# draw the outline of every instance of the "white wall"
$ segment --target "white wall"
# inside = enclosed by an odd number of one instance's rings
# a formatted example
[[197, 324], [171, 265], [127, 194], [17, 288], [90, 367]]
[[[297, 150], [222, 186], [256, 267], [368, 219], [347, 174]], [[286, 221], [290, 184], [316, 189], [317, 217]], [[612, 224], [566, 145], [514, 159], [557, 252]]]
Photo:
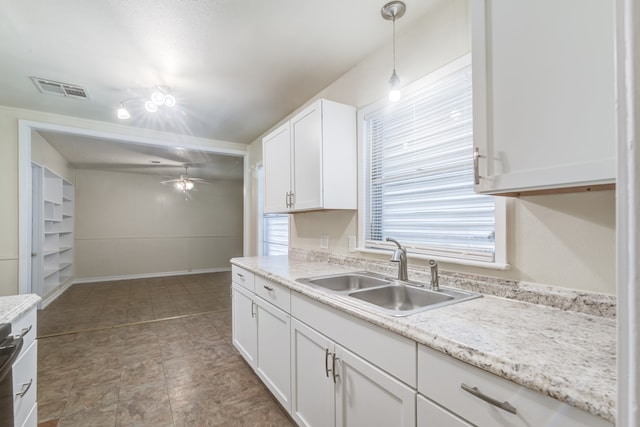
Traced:
[[67, 160], [44, 139], [38, 132], [32, 131], [31, 140], [31, 160], [41, 166], [45, 166], [59, 175], [72, 184], [74, 181], [74, 172], [72, 167], [68, 164]]
[[[509, 209], [508, 234], [508, 259], [512, 269], [505, 271], [466, 267], [453, 264], [441, 264], [442, 269], [614, 294], [615, 290], [615, 195], [613, 191], [525, 197], [513, 200]], [[470, 31], [468, 2], [464, 0], [447, 0], [410, 28], [403, 29], [397, 36], [397, 71], [404, 84], [409, 84], [470, 51]], [[360, 108], [386, 96], [388, 88], [387, 84], [391, 69], [391, 44], [371, 55], [308, 102], [320, 97], [350, 104]], [[292, 247], [319, 251], [320, 234], [330, 235], [330, 252], [348, 254], [348, 236], [357, 234], [357, 213], [331, 211], [293, 214], [290, 222]], [[249, 160], [252, 165], [261, 157], [261, 137], [251, 144]], [[356, 254], [367, 258], [372, 255]]]
[[82, 280], [119, 276], [229, 269], [229, 258], [242, 256], [243, 181], [218, 181], [211, 183], [198, 183], [188, 200], [170, 184], [162, 185], [160, 176], [78, 169], [76, 173], [75, 228], [76, 262], [75, 268], [76, 278]]

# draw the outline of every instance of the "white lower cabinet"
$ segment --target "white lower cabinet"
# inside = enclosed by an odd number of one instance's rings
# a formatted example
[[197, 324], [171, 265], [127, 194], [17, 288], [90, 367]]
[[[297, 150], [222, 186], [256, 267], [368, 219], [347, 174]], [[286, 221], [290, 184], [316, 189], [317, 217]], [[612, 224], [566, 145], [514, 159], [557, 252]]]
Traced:
[[336, 344], [335, 350], [336, 360], [336, 426], [340, 427], [361, 426], [388, 426], [407, 427], [416, 425], [416, 392], [396, 379], [359, 357]]
[[249, 291], [237, 284], [233, 282], [232, 291], [232, 340], [234, 345], [250, 366], [254, 369], [256, 364], [257, 332], [257, 326], [255, 316], [255, 305], [253, 299], [253, 293]]
[[332, 426], [335, 422], [335, 412], [334, 385], [332, 373], [332, 356], [334, 352], [334, 345], [328, 338], [293, 318], [291, 334], [292, 406], [291, 415], [300, 426]]
[[[422, 345], [418, 345], [418, 391], [432, 401], [475, 426], [482, 427], [559, 427], [612, 427], [612, 423], [547, 396], [533, 391], [475, 367], [454, 359], [445, 354]], [[468, 425], [452, 416], [452, 421], [441, 425], [462, 426]], [[422, 419], [419, 411], [418, 418], [418, 426], [431, 426], [429, 419]], [[431, 411], [424, 417], [430, 417]]]
[[302, 323], [293, 318], [292, 323], [292, 416], [300, 426], [337, 426], [341, 427], [354, 426], [415, 426], [415, 391], [375, 366]]
[[459, 418], [443, 408], [419, 394], [418, 393], [416, 406], [417, 412], [417, 427], [472, 427], [474, 426]]
[[257, 355], [255, 368], [256, 372], [285, 409], [290, 410], [291, 406], [290, 400], [291, 392], [290, 361], [290, 315], [260, 299], [256, 297], [257, 319]]
[[35, 427], [37, 424], [37, 351], [38, 343], [36, 338], [37, 324], [37, 318], [36, 307], [34, 306], [19, 318], [12, 321], [12, 335], [23, 338], [23, 345], [19, 355], [12, 367], [14, 424], [15, 426], [28, 427]]
[[[291, 380], [290, 375], [290, 317], [288, 313], [261, 298], [240, 284], [234, 282], [232, 286], [232, 337], [233, 343], [236, 348], [286, 410], [290, 411]], [[275, 295], [284, 288], [266, 282], [274, 296], [284, 307], [282, 300], [286, 298], [289, 291], [285, 288], [287, 293]]]

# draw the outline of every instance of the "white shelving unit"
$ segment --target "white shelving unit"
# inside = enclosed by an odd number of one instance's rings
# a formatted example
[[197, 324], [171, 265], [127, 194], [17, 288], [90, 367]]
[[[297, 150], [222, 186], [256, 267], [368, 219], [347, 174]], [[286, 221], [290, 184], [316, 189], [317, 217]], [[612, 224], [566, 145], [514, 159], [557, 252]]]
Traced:
[[47, 167], [42, 167], [42, 235], [41, 248], [38, 255], [41, 259], [42, 272], [41, 277], [40, 295], [43, 299], [43, 307], [60, 293], [70, 282], [73, 276], [74, 240], [74, 189], [73, 185]]

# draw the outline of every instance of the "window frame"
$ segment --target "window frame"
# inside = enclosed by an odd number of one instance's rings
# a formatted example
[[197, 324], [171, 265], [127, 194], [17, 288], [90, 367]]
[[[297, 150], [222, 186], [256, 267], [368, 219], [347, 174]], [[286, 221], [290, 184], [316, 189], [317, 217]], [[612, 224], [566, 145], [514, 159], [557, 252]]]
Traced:
[[285, 215], [288, 217], [287, 222], [287, 254], [290, 244], [290, 239], [291, 231], [290, 227], [291, 219], [289, 214], [268, 214], [264, 213], [264, 172], [263, 161], [256, 162], [255, 170], [256, 174], [257, 194], [257, 252], [259, 256], [270, 256], [265, 254], [265, 216], [276, 216]]
[[[396, 247], [394, 243], [380, 242], [380, 246], [388, 246], [388, 249], [365, 248], [366, 236], [366, 226], [365, 221], [368, 216], [366, 210], [368, 206], [366, 199], [366, 189], [368, 185], [369, 175], [368, 177], [369, 167], [367, 157], [368, 150], [367, 145], [368, 134], [364, 117], [390, 104], [386, 96], [358, 110], [357, 115], [358, 137], [358, 185], [360, 189], [358, 196], [358, 252], [377, 254], [387, 254]], [[407, 248], [407, 254], [409, 258], [421, 260], [433, 259], [438, 261], [456, 264], [504, 270], [510, 267], [507, 261], [507, 208], [508, 202], [505, 197], [493, 196], [495, 203], [495, 245], [494, 262], [455, 258], [451, 258], [444, 256], [431, 256], [412, 252], [411, 248]], [[471, 65], [471, 54], [467, 54], [434, 71], [403, 88], [403, 96], [419, 91], [445, 77]]]

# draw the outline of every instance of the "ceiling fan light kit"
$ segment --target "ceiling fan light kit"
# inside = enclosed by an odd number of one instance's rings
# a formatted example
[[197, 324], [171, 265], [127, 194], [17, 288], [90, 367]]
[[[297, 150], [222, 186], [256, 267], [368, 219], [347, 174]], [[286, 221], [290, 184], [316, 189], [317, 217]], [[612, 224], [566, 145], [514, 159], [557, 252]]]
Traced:
[[188, 171], [189, 165], [184, 165], [185, 173], [180, 175], [178, 178], [162, 181], [163, 184], [174, 183], [174, 187], [179, 191], [185, 194], [195, 189], [195, 182], [208, 182], [204, 180], [199, 178], [192, 178], [188, 176]]

